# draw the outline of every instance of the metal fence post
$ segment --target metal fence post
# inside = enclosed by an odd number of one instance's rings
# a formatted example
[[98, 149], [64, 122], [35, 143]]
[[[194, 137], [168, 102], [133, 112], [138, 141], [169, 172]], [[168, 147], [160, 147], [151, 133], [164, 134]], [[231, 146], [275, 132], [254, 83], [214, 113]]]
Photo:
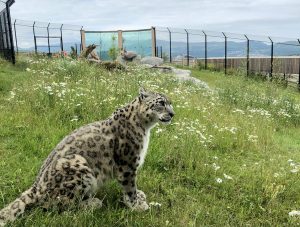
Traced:
[[162, 46], [160, 46], [161, 58], [163, 58], [163, 55]]
[[[9, 43], [9, 34], [8, 36], [9, 32], [7, 26], [8, 22], [6, 21], [7, 19], [7, 15], [4, 14], [3, 18], [4, 26], [4, 31], [6, 43], [4, 43], [4, 49], [7, 49], [8, 50], [10, 46]], [[7, 8], [7, 3], [6, 6]], [[3, 38], [4, 40], [4, 37]]]
[[155, 57], [158, 57], [158, 46], [156, 46]]
[[35, 22], [36, 24], [35, 20], [33, 24], [33, 31], [34, 39], [35, 51], [36, 55], [37, 53], [37, 44], [36, 39], [35, 26]]
[[187, 66], [189, 66], [189, 56], [190, 58], [189, 53], [189, 34], [187, 30], [185, 29], [184, 29], [186, 33], [187, 37], [186, 36], [187, 42]]
[[[299, 72], [298, 79], [298, 88], [300, 88], [300, 55], [299, 57], [299, 61], [298, 59], [299, 63], [299, 67], [298, 65], [299, 69], [299, 71], [298, 74]], [[300, 45], [300, 39], [297, 39], [297, 40]]]
[[11, 21], [10, 8], [9, 7], [15, 2], [13, 1], [7, 1], [6, 4], [6, 9], [8, 24], [8, 30], [10, 31], [7, 31], [6, 35], [7, 37], [9, 33], [10, 43], [11, 59], [13, 64], [15, 64], [15, 56], [13, 44], [12, 29], [11, 25]]
[[17, 36], [16, 27], [16, 23], [17, 19], [15, 19], [14, 24], [14, 30], [15, 36], [16, 50], [18, 54], [18, 47]]
[[82, 46], [83, 42], [82, 37], [83, 25], [80, 30], [81, 37], [81, 41], [80, 45], [82, 48], [81, 50], [83, 50], [83, 45]]
[[15, 59], [14, 44], [13, 37], [11, 20], [10, 11], [10, 7], [14, 2], [14, 0], [2, 1], [0, 0], [0, 2], [4, 4], [5, 6], [0, 12], [0, 56], [2, 56], [7, 60], [11, 61], [14, 65], [15, 63]]
[[60, 31], [61, 35], [60, 39], [61, 45], [61, 52], [65, 51], [64, 50], [63, 45], [63, 33], [62, 32], [63, 24], [61, 24]]
[[50, 43], [49, 30], [50, 23], [49, 22], [47, 28], [47, 32], [48, 46], [48, 54], [50, 57], [51, 52], [50, 47]]
[[169, 33], [169, 49], [170, 47], [169, 52], [169, 62], [172, 63], [172, 41], [171, 32], [169, 28], [167, 26], [167, 29]]
[[225, 46], [224, 53], [225, 54], [224, 59], [224, 70], [226, 75], [227, 73], [227, 37], [223, 31], [222, 33], [225, 39], [225, 44], [224, 42]]
[[273, 59], [274, 55], [273, 57], [274, 53], [274, 49], [273, 40], [269, 37], [268, 37], [271, 42], [271, 62], [270, 66], [271, 65], [270, 71], [270, 75], [271, 79], [273, 75]]
[[152, 46], [152, 56], [157, 56], [156, 49], [156, 45], [157, 47], [156, 42], [156, 31], [155, 27], [151, 27], [151, 32]]
[[250, 41], [248, 37], [246, 36], [248, 35], [244, 35], [247, 40], [247, 49], [246, 50], [247, 54], [246, 52], [247, 62], [247, 76], [249, 76], [249, 69], [250, 71], [249, 67], [250, 66], [249, 62], [250, 64], [249, 60], [250, 62], [249, 56], [250, 58]]
[[0, 38], [1, 36], [0, 41], [0, 51], [4, 50], [5, 47], [4, 46], [3, 35], [4, 31], [2, 29], [2, 25], [1, 14], [0, 17], [0, 36], [1, 34]]
[[201, 32], [204, 34], [205, 40], [205, 69], [207, 69], [207, 34], [203, 31]]

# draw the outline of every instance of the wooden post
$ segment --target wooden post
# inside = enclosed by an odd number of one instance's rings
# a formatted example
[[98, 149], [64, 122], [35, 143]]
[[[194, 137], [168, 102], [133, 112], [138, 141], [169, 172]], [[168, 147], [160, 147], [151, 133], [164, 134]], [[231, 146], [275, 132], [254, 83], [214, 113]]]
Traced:
[[122, 30], [118, 30], [118, 47], [120, 51], [123, 47], [123, 43]]
[[86, 31], [81, 29], [80, 31], [81, 35], [81, 47], [83, 51], [86, 47], [85, 32]]
[[151, 28], [152, 38], [152, 56], [156, 56], [156, 34], [155, 27], [153, 27]]

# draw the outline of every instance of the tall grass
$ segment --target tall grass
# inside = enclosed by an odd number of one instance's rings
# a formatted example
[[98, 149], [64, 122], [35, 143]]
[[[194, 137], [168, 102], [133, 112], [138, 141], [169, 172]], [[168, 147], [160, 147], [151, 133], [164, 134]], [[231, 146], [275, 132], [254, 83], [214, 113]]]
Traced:
[[189, 82], [181, 83], [171, 75], [132, 66], [126, 71], [109, 71], [88, 63], [62, 59], [29, 59], [20, 59], [16, 68], [0, 61], [0, 208], [10, 202], [32, 184], [43, 161], [59, 141], [67, 134], [79, 126], [108, 117], [114, 110], [130, 101], [135, 97], [140, 86], [167, 94], [172, 100], [176, 114], [173, 123], [168, 126], [160, 125], [153, 129], [150, 142], [149, 152], [144, 165], [139, 174], [138, 185], [148, 196], [149, 202], [156, 202], [162, 205], [153, 205], [149, 212], [139, 213], [128, 210], [121, 202], [121, 191], [116, 182], [109, 183], [99, 193], [99, 198], [105, 198], [103, 208], [95, 210], [71, 210], [60, 214], [55, 211], [45, 212], [37, 208], [27, 213], [13, 224], [19, 226], [185, 226], [270, 226], [295, 225], [299, 223], [299, 219], [288, 216], [289, 211], [300, 208], [300, 185], [298, 171], [300, 167], [299, 143], [297, 137], [299, 130], [299, 98], [296, 92], [268, 82], [261, 82], [233, 76], [225, 77], [222, 73], [202, 71], [193, 71], [193, 75], [209, 83], [211, 89], [202, 88]]

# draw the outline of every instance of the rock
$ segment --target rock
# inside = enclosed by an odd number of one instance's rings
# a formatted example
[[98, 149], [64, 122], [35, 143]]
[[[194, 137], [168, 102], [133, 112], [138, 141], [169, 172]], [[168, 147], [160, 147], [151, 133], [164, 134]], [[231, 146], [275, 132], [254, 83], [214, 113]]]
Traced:
[[164, 65], [160, 66], [153, 66], [149, 65], [152, 66], [149, 68], [157, 69], [161, 72], [166, 73], [172, 73], [173, 71], [173, 67], [169, 66], [162, 66]]
[[186, 70], [182, 69], [172, 68], [172, 72], [177, 75], [177, 76], [182, 78], [186, 78], [190, 77], [191, 73], [191, 72], [190, 70]]
[[123, 60], [127, 61], [131, 61], [135, 58], [137, 57], [137, 53], [133, 51], [130, 51], [122, 50], [121, 53], [120, 53], [123, 59]]
[[137, 55], [132, 61], [132, 62], [137, 63], [139, 64], [141, 61], [141, 55]]
[[198, 79], [191, 76], [191, 72], [190, 70], [178, 69], [171, 66], [165, 66], [161, 65], [163, 66], [153, 66], [148, 68], [150, 68], [159, 70], [161, 72], [166, 73], [170, 73], [174, 74], [179, 81], [190, 81], [198, 85], [207, 89], [209, 89], [209, 86], [204, 82]]
[[150, 69], [154, 67], [153, 66], [148, 64], [141, 64], [142, 67], [146, 69]]
[[163, 64], [163, 59], [161, 58], [156, 57], [152, 57], [148, 56], [149, 57], [145, 57], [141, 59], [141, 64], [146, 64], [154, 66], [158, 66]]
[[191, 76], [191, 71], [189, 70], [177, 69], [172, 67], [172, 73], [174, 73], [177, 78], [181, 81], [190, 81], [204, 88], [209, 89], [209, 88], [208, 84], [198, 79]]

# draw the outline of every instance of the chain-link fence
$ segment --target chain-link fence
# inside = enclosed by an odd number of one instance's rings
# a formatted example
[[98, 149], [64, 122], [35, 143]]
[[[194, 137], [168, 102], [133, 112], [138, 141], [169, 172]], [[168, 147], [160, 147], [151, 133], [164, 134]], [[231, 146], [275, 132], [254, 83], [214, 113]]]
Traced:
[[30, 21], [15, 19], [12, 24], [14, 32], [14, 36], [15, 48], [17, 53], [24, 52], [47, 53], [49, 56], [53, 53], [70, 52], [72, 46], [79, 53], [82, 46], [81, 35], [80, 33], [83, 27], [82, 26], [65, 24], [51, 23], [34, 21]]
[[[85, 46], [93, 43], [97, 45], [97, 52], [101, 59], [106, 60], [112, 59], [118, 50], [124, 48], [124, 49], [134, 51], [142, 56], [157, 56], [172, 63], [190, 66], [195, 64], [198, 68], [217, 70], [224, 70], [226, 74], [233, 69], [242, 71], [248, 75], [255, 73], [267, 74], [271, 77], [279, 75], [285, 78], [290, 77], [300, 84], [300, 40], [295, 38], [286, 38], [239, 34], [223, 32], [216, 32], [191, 29], [181, 29], [162, 27], [158, 27], [147, 29], [136, 30], [98, 31], [84, 31], [82, 26], [53, 23], [37, 22], [39, 21], [12, 20], [11, 26], [6, 19], [9, 12], [5, 7], [1, 12], [0, 23], [1, 21], [0, 40], [0, 53], [6, 57], [14, 56], [13, 46], [17, 53], [24, 52], [46, 53], [50, 55], [54, 53], [71, 52], [72, 46], [77, 53]], [[13, 32], [13, 37], [8, 35], [8, 31]]]
[[189, 29], [180, 29], [161, 27], [156, 27], [156, 55], [163, 58], [167, 61], [188, 66], [192, 64], [197, 64], [200, 68], [218, 70], [224, 70], [226, 74], [232, 69], [244, 71], [248, 75], [254, 73], [263, 73], [267, 74], [271, 77], [275, 75], [280, 75], [284, 77], [293, 77], [299, 83], [299, 78], [295, 78], [296, 74], [299, 75], [300, 67], [299, 61], [300, 49], [300, 40], [295, 38], [268, 37], [253, 35], [237, 34], [221, 32], [217, 32]]

